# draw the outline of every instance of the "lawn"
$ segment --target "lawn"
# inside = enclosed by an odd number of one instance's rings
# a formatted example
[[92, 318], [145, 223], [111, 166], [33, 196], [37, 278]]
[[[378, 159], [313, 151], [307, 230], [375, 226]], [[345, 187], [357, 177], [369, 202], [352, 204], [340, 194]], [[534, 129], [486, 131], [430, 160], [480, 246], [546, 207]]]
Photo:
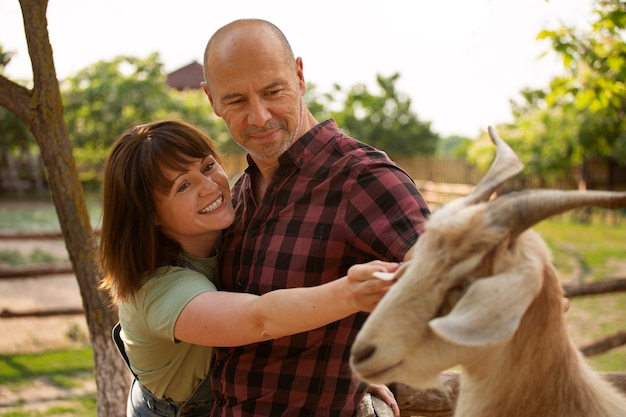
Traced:
[[7, 417], [24, 417], [83, 416], [87, 417], [96, 416], [96, 398], [93, 386], [93, 362], [92, 351], [90, 347], [84, 347], [79, 349], [54, 350], [36, 354], [20, 354], [0, 355], [0, 382], [3, 392], [17, 392], [34, 388], [38, 393], [32, 397], [39, 398], [39, 406], [21, 401], [14, 403], [5, 402], [3, 397], [0, 401], [0, 415]]
[[[596, 210], [592, 223], [583, 223], [572, 220], [574, 216], [565, 214], [543, 222], [533, 228], [546, 240], [552, 252], [554, 263], [560, 273], [562, 280], [573, 283], [591, 282], [612, 278], [626, 278], [626, 218], [623, 214], [617, 217], [605, 217], [605, 211]], [[594, 340], [611, 335], [618, 331], [626, 331], [624, 316], [626, 309], [626, 293], [617, 293], [573, 298], [568, 313], [568, 326], [573, 339], [581, 347]], [[590, 360], [596, 370], [626, 372], [626, 347], [622, 346], [603, 354], [593, 356]]]

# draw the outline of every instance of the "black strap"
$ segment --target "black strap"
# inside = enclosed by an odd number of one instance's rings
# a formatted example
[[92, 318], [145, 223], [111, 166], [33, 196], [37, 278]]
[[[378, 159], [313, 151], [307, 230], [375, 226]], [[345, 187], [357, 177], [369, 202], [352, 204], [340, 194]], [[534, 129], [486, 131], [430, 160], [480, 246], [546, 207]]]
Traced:
[[120, 354], [126, 363], [129, 369], [133, 374], [136, 378], [136, 375], [131, 368], [129, 359], [125, 350], [124, 344], [120, 334], [122, 328], [119, 322], [113, 327], [112, 333], [112, 337], [117, 347]]

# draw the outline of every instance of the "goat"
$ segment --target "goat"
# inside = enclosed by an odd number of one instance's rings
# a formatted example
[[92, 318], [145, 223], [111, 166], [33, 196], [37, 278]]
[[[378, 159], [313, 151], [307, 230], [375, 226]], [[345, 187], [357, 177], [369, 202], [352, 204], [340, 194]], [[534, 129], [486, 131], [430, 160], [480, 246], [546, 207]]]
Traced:
[[548, 217], [578, 207], [593, 205], [609, 208], [626, 208], [626, 192], [537, 190], [516, 191], [490, 198], [506, 180], [520, 172], [523, 166], [511, 148], [489, 126], [489, 134], [496, 147], [496, 156], [488, 172], [469, 195], [449, 203], [433, 213], [427, 222], [425, 231], [411, 249], [393, 278], [400, 278], [374, 309], [359, 332], [352, 347], [350, 361], [352, 368], [361, 379], [373, 383], [403, 382], [416, 388], [436, 386], [440, 372], [461, 364], [460, 389], [454, 416], [467, 417], [626, 417], [626, 399], [590, 368], [567, 334], [563, 304], [564, 296], [546, 244], [530, 227]]

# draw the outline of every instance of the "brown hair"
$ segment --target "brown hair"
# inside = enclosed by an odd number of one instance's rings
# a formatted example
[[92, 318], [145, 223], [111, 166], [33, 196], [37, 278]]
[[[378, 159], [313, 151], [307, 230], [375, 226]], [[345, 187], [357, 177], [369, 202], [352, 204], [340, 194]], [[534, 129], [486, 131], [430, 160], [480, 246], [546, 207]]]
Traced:
[[168, 192], [171, 184], [164, 174], [163, 168], [179, 170], [191, 160], [213, 155], [220, 164], [219, 154], [214, 143], [206, 133], [197, 127], [181, 120], [165, 120], [136, 126], [121, 134], [113, 144], [104, 167], [102, 221], [100, 247], [100, 264], [105, 276], [100, 287], [107, 290], [116, 302], [132, 298], [141, 286], [143, 277], [160, 266], [179, 263], [181, 248], [178, 243], [160, 233], [155, 223], [156, 216], [154, 191]]

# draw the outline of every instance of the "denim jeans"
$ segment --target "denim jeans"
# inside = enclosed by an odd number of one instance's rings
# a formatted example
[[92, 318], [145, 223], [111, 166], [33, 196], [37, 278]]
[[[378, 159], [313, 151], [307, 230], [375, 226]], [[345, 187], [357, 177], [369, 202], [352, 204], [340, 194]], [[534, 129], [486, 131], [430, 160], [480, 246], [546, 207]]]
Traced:
[[209, 417], [213, 402], [210, 386], [209, 378], [207, 376], [196, 389], [189, 399], [184, 402], [174, 402], [164, 399], [158, 399], [147, 389], [140, 384], [136, 378], [133, 381], [131, 387], [127, 404], [127, 417]]

